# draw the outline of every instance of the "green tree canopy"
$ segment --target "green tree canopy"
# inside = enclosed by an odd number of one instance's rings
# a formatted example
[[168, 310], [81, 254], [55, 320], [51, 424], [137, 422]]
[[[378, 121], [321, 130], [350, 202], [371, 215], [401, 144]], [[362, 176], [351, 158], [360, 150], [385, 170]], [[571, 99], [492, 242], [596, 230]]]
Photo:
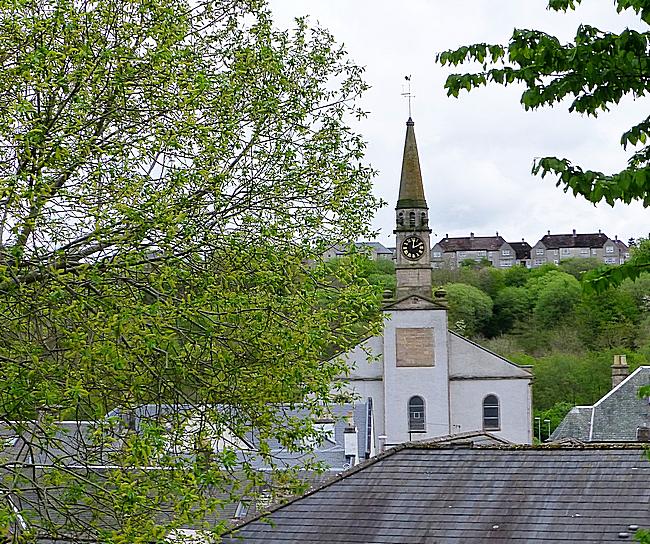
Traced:
[[481, 332], [491, 317], [493, 303], [489, 296], [479, 289], [473, 286], [459, 283], [449, 283], [444, 286], [447, 296], [449, 307], [448, 319], [450, 328], [468, 336], [473, 336]]
[[[169, 531], [218, 507], [223, 493], [247, 493], [243, 481], [255, 483], [254, 462], [274, 466], [270, 443], [294, 452], [310, 443], [310, 419], [290, 417], [282, 406], [314, 411], [339, 398], [329, 383], [345, 370], [337, 361], [322, 362], [332, 350], [346, 350], [357, 342], [360, 328], [372, 331], [377, 322], [375, 289], [360, 278], [354, 265], [332, 272], [317, 261], [323, 249], [367, 233], [367, 222], [378, 204], [369, 191], [372, 172], [363, 162], [364, 141], [345, 124], [365, 86], [361, 72], [327, 32], [298, 20], [293, 31], [275, 30], [264, 1], [108, 0], [16, 0], [0, 7], [0, 362], [0, 422], [27, 443], [22, 449], [1, 451], [0, 494], [34, 497], [24, 538], [40, 533], [54, 540], [82, 537], [95, 541], [161, 541]], [[21, 469], [29, 451], [51, 452], [61, 417], [90, 420], [92, 431], [65, 456], [52, 457], [48, 474], [42, 478]], [[66, 469], [67, 461], [79, 466], [105, 464], [113, 469], [93, 474]], [[16, 523], [16, 513], [6, 500], [0, 506], [2, 525]], [[63, 489], [56, 501], [39, 500], [45, 489]], [[98, 515], [80, 520], [75, 513], [89, 508]], [[173, 456], [176, 434], [185, 449]]]

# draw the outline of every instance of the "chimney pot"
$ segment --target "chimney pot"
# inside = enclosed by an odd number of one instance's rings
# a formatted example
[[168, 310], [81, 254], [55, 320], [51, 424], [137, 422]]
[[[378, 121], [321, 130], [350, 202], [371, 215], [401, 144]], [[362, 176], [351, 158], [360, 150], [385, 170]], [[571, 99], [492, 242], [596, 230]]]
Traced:
[[576, 229], [573, 229], [572, 234], [573, 237], [576, 237]]
[[470, 232], [470, 239], [473, 239], [474, 237], [474, 233], [472, 232]]
[[549, 235], [551, 234], [550, 230], [547, 230], [547, 235], [551, 236]]
[[497, 230], [496, 232], [496, 236], [498, 237], [499, 236], [499, 232]]

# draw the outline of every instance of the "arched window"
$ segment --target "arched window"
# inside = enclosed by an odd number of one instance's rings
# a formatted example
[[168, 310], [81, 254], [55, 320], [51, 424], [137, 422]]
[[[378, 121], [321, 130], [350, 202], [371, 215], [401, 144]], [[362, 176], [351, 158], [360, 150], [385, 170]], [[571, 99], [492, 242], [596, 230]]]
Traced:
[[427, 219], [426, 214], [427, 213], [423, 212], [421, 214], [421, 221], [420, 221], [422, 226], [427, 226]]
[[485, 397], [483, 401], [483, 430], [499, 430], [500, 428], [499, 399], [494, 395], [490, 394]]
[[426, 432], [425, 409], [424, 399], [419, 396], [414, 396], [410, 398], [408, 405], [409, 419], [409, 432]]
[[399, 226], [403, 226], [404, 224], [404, 214], [403, 212], [399, 212], [398, 217], [398, 224]]
[[409, 226], [411, 227], [415, 227], [416, 225], [416, 216], [415, 212], [411, 211], [409, 214]]

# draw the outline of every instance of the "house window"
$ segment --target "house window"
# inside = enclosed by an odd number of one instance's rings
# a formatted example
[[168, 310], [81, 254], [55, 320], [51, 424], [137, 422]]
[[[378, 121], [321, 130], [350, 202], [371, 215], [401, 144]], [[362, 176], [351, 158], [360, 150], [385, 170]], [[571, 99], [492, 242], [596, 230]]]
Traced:
[[512, 252], [508, 249], [503, 249], [505, 250], [501, 250], [503, 251], [501, 252], [503, 256], [509, 256], [511, 253]]
[[543, 248], [539, 248], [537, 249], [536, 250], [536, 255], [543, 255], [545, 254], [545, 250]]
[[409, 432], [425, 432], [425, 408], [424, 399], [418, 395], [410, 398], [408, 405], [409, 417]]
[[433, 258], [441, 258], [442, 255], [440, 251], [433, 251], [432, 254]]
[[545, 260], [545, 259], [536, 258], [534, 261], [535, 266], [536, 265], [540, 265], [544, 264]]
[[614, 247], [612, 246], [607, 246], [606, 249], [606, 253], [610, 254], [613, 253], [614, 253]]
[[604, 260], [605, 263], [608, 264], [616, 264], [617, 260], [615, 257], [606, 257]]
[[483, 430], [500, 430], [499, 411], [499, 402], [497, 397], [491, 394], [485, 397], [483, 401]]
[[561, 254], [565, 256], [570, 255], [571, 255], [571, 251], [570, 248], [562, 248], [561, 250]]
[[500, 267], [502, 267], [507, 268], [512, 266], [513, 262], [511, 259], [500, 260]]
[[581, 254], [585, 254], [588, 255], [589, 253], [589, 248], [581, 248], [580, 251]]

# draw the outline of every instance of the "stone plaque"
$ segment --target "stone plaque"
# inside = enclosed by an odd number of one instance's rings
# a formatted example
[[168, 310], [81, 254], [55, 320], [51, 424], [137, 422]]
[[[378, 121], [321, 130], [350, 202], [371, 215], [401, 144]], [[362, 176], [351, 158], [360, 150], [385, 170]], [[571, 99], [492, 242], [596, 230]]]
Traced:
[[396, 328], [396, 367], [431, 367], [435, 365], [434, 344], [434, 328]]

